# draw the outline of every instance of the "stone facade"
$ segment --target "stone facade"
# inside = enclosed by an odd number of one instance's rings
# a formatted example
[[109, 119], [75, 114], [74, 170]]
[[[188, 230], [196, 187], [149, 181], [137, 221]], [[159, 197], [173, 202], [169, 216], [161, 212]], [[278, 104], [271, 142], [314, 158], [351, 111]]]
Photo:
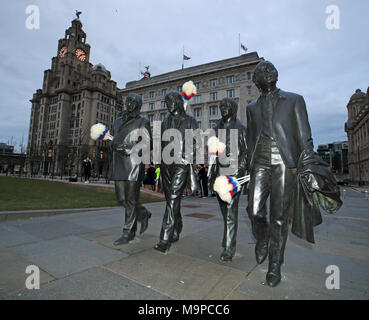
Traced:
[[122, 109], [122, 105], [118, 99], [116, 82], [112, 80], [110, 72], [101, 64], [93, 65], [89, 62], [90, 56], [90, 45], [86, 43], [86, 34], [82, 29], [82, 22], [78, 19], [74, 19], [70, 28], [65, 31], [65, 37], [59, 40], [56, 56], [52, 58], [52, 64], [51, 69], [45, 71], [42, 89], [38, 89], [31, 100], [32, 105], [27, 152], [27, 171], [33, 174], [66, 175], [79, 174], [81, 169], [81, 163], [86, 156], [92, 158], [93, 169], [96, 174], [105, 172], [107, 165], [106, 143], [97, 143], [90, 139], [90, 128], [92, 124], [99, 122], [103, 123], [110, 127], [115, 119]]
[[163, 120], [167, 114], [167, 110], [164, 101], [165, 94], [171, 91], [182, 91], [182, 85], [187, 81], [192, 80], [197, 87], [197, 97], [192, 98], [187, 108], [187, 113], [192, 114], [198, 122], [199, 126], [204, 130], [215, 126], [217, 120], [221, 117], [219, 107], [220, 100], [227, 96], [233, 98], [239, 103], [238, 116], [243, 123], [246, 123], [246, 107], [248, 103], [258, 98], [259, 94], [258, 90], [252, 81], [252, 77], [253, 71], [257, 63], [262, 60], [255, 51], [232, 58], [187, 68], [136, 81], [128, 82], [125, 88], [118, 90], [122, 101], [130, 93], [136, 93], [141, 95], [143, 100], [142, 114], [148, 118], [150, 122]]
[[362, 184], [369, 184], [369, 87], [366, 94], [359, 89], [353, 94], [347, 106], [348, 112], [348, 120], [345, 124], [345, 128], [348, 138], [348, 161], [350, 180], [355, 183]]

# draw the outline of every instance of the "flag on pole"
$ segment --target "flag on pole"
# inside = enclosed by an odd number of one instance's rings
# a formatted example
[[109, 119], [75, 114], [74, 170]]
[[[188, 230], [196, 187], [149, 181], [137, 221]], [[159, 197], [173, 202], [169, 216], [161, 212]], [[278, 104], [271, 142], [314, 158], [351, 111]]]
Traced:
[[150, 78], [150, 73], [148, 72], [141, 72], [141, 76], [142, 74], [144, 78]]
[[240, 45], [242, 49], [246, 52], [247, 52], [248, 48], [243, 44], [241, 43]]
[[189, 60], [192, 58], [185, 55], [183, 55], [183, 60]]

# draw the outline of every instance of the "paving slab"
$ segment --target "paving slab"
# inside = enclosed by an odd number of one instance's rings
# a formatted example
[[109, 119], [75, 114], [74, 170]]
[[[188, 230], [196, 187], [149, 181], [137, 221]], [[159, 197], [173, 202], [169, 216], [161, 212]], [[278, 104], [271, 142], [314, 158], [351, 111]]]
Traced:
[[183, 255], [171, 253], [165, 255], [153, 250], [147, 251], [133, 255], [128, 259], [124, 259], [105, 265], [106, 268], [130, 279], [144, 286], [149, 286], [153, 289], [161, 293], [174, 299], [189, 299], [193, 300], [204, 299], [224, 299], [240, 282], [245, 276], [244, 272], [204, 261], [203, 260]]
[[129, 255], [133, 254], [147, 250], [151, 250], [158, 241], [158, 237], [150, 235], [145, 233], [141, 235], [136, 236], [134, 240], [127, 244], [118, 246], [114, 246], [113, 242], [120, 237], [122, 233], [122, 228], [112, 228], [85, 234], [80, 236], [94, 243], [99, 244], [111, 249], [118, 250], [125, 253]]
[[[27, 260], [21, 256], [13, 252], [13, 250], [6, 248], [0, 248], [0, 299], [3, 299], [12, 294], [21, 290], [27, 290], [25, 286], [25, 282], [27, 278], [30, 274], [26, 274], [26, 267], [33, 264], [32, 262]], [[40, 270], [40, 284], [51, 282], [54, 278], [43, 270]]]
[[43, 300], [106, 300], [165, 300], [169, 299], [168, 297], [136, 283], [126, 278], [100, 267], [96, 267], [74, 274], [69, 277], [54, 281], [50, 283], [41, 286], [39, 290], [26, 290], [7, 298], [9, 299], [36, 300], [34, 299]]
[[277, 287], [271, 288], [265, 284], [265, 279], [267, 271], [267, 264], [263, 263], [250, 273], [246, 279], [242, 281], [237, 290], [243, 293], [260, 299], [275, 300], [308, 300], [312, 299], [321, 300], [368, 300], [369, 294], [366, 288], [354, 286], [346, 281], [340, 281], [340, 289], [336, 290], [328, 290], [325, 285], [328, 275], [323, 272], [319, 274], [306, 271], [287, 265], [282, 267], [282, 281]]
[[127, 256], [125, 253], [110, 249], [75, 236], [69, 236], [67, 237], [14, 247], [13, 249], [17, 254], [21, 255], [56, 278], [60, 278], [92, 267], [97, 266], [113, 261], [121, 259]]
[[287, 248], [285, 254], [285, 263], [287, 268], [291, 267], [291, 268], [312, 273], [319, 275], [323, 275], [326, 279], [325, 271], [327, 266], [332, 265], [338, 266], [340, 270], [341, 281], [344, 281], [354, 283], [358, 287], [365, 287], [369, 288], [369, 273], [367, 272], [369, 269], [369, 260], [361, 260], [348, 257], [318, 252], [315, 250], [309, 250], [294, 248]]
[[48, 240], [62, 237], [70, 235], [81, 234], [93, 231], [93, 229], [70, 222], [59, 219], [53, 219], [41, 218], [43, 219], [38, 219], [23, 221], [18, 221], [14, 226], [19, 230], [29, 234], [33, 236], [44, 240]]
[[247, 233], [244, 228], [239, 228], [239, 232], [244, 236], [239, 237], [236, 249], [236, 253], [232, 261], [233, 262], [222, 262], [219, 258], [222, 251], [221, 242], [222, 240], [223, 226], [218, 224], [217, 226], [214, 226], [192, 235], [181, 239], [172, 245], [171, 250], [175, 253], [191, 256], [209, 262], [235, 269], [245, 272], [250, 272], [256, 265], [254, 250], [254, 244], [250, 244], [246, 241], [242, 241], [242, 237], [246, 237], [248, 240]]
[[15, 227], [8, 224], [0, 224], [0, 246], [3, 247], [10, 247], [19, 245], [27, 243], [37, 242], [41, 240], [41, 238], [32, 235], [26, 232], [22, 231]]

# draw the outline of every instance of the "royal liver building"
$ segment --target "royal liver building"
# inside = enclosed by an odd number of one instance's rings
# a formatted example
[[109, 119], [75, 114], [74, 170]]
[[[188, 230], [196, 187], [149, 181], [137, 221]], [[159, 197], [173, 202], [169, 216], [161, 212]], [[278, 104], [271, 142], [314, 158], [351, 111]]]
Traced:
[[64, 38], [59, 40], [56, 56], [52, 58], [51, 69], [45, 70], [42, 89], [38, 89], [31, 100], [32, 106], [27, 153], [27, 171], [33, 174], [58, 175], [80, 174], [81, 170], [81, 163], [87, 156], [91, 157], [94, 174], [104, 174], [108, 166], [107, 151], [107, 146], [103, 143], [96, 142], [90, 139], [89, 131], [92, 124], [100, 122], [110, 126], [121, 111], [122, 105], [117, 99], [117, 89], [116, 82], [111, 79], [111, 74], [102, 64], [92, 65], [90, 61], [90, 45], [86, 43], [86, 34], [83, 30], [81, 21], [77, 18], [72, 21], [72, 25], [66, 30]]

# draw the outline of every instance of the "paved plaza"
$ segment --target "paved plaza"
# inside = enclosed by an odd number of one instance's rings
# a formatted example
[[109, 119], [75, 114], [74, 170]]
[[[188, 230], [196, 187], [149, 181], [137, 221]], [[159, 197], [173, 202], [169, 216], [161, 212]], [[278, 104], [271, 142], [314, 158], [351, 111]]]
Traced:
[[[165, 255], [153, 249], [158, 239], [165, 202], [159, 202], [145, 205], [153, 213], [148, 230], [129, 244], [117, 247], [111, 245], [120, 235], [124, 216], [121, 208], [104, 208], [99, 210], [62, 212], [57, 215], [0, 221], [0, 299], [134, 299], [143, 300], [192, 299], [196, 300], [211, 299], [227, 300], [254, 299], [369, 299], [369, 203], [364, 192], [346, 187], [342, 194], [344, 205], [335, 215], [323, 214], [323, 224], [315, 229], [316, 244], [312, 245], [299, 239], [290, 233], [285, 254], [285, 264], [282, 268], [282, 281], [278, 287], [270, 288], [264, 284], [267, 267], [267, 261], [260, 265], [256, 263], [254, 253], [255, 240], [252, 236], [250, 222], [246, 214], [247, 196], [241, 196], [237, 249], [234, 261], [225, 263], [219, 260], [223, 224], [216, 198], [183, 198], [182, 209], [184, 228], [179, 242], [173, 245], [169, 253]], [[37, 265], [41, 271], [40, 278], [41, 285], [39, 290], [27, 290], [25, 284], [28, 275], [25, 271], [28, 265]], [[326, 286], [326, 268], [331, 265], [338, 266], [340, 273], [339, 289], [328, 290]]]

